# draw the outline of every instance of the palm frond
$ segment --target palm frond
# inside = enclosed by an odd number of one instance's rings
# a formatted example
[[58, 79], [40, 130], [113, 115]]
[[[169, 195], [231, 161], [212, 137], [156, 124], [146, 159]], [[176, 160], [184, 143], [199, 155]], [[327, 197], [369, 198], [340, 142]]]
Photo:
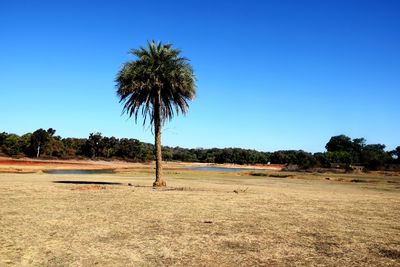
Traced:
[[124, 64], [116, 76], [117, 93], [123, 106], [123, 113], [127, 113], [130, 117], [134, 117], [137, 123], [139, 112], [143, 117], [143, 123], [144, 125], [149, 117], [151, 124], [154, 120], [154, 108], [157, 103], [160, 107], [160, 121], [163, 123], [179, 113], [186, 114], [189, 106], [188, 102], [194, 99], [196, 93], [195, 80], [195, 76], [188, 59], [180, 56], [181, 50], [172, 48], [172, 44], [163, 44], [160, 42], [151, 41], [146, 48], [133, 49], [129, 52], [137, 58]]

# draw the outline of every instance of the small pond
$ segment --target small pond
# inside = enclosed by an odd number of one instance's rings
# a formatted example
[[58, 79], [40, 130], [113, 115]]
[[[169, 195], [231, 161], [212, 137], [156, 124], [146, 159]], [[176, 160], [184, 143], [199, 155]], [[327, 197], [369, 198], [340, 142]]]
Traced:
[[187, 169], [194, 170], [209, 171], [213, 171], [230, 172], [234, 172], [247, 171], [251, 171], [254, 169], [237, 168], [233, 168], [215, 167], [187, 167]]
[[74, 169], [76, 170], [49, 170], [43, 171], [44, 173], [49, 174], [72, 174], [76, 175], [89, 174], [109, 174], [113, 173], [113, 171], [112, 169], [108, 169], [90, 170], [78, 170]]

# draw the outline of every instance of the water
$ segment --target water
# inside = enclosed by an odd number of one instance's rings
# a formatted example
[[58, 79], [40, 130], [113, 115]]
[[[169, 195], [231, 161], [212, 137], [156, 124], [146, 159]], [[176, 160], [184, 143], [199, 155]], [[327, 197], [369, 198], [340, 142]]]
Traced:
[[210, 171], [214, 171], [231, 172], [238, 172], [246, 170], [251, 170], [253, 169], [237, 168], [232, 168], [214, 167], [188, 167], [188, 169], [193, 170]]
[[[76, 170], [50, 170], [44, 171], [44, 173], [51, 174], [62, 174], [60, 175], [67, 174], [77, 175], [96, 174], [109, 174], [114, 173], [112, 169], [91, 170], [80, 170], [74, 169]], [[233, 168], [213, 167], [188, 167], [186, 168], [192, 170], [207, 171], [211, 171], [230, 172], [251, 171], [254, 169], [237, 168]]]
[[111, 169], [103, 169], [99, 170], [50, 170], [44, 171], [44, 173], [51, 174], [72, 174], [76, 175], [89, 174], [108, 174], [113, 173], [113, 170]]

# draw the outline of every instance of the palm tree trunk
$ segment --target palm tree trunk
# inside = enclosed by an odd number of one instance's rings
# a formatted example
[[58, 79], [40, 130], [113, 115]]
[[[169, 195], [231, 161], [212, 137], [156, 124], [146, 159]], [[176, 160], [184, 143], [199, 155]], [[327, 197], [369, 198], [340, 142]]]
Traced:
[[162, 179], [162, 160], [161, 139], [161, 124], [160, 111], [160, 107], [159, 105], [155, 105], [154, 116], [155, 136], [155, 144], [156, 164], [156, 178], [154, 184], [153, 182], [153, 187], [161, 187], [166, 186], [166, 182]]

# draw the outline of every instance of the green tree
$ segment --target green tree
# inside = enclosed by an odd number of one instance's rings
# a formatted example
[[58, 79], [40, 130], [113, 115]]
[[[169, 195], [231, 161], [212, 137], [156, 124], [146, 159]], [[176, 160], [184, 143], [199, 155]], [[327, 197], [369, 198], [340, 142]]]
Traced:
[[37, 130], [31, 135], [31, 147], [36, 155], [37, 159], [39, 157], [41, 153], [49, 142], [53, 134], [54, 136], [55, 130], [51, 129], [50, 127], [47, 131], [41, 128]]
[[65, 158], [65, 157], [67, 154], [66, 149], [62, 140], [60, 136], [51, 136], [49, 142], [46, 147], [46, 154], [53, 157], [61, 158]]
[[19, 151], [25, 154], [25, 155], [29, 155], [30, 145], [31, 141], [31, 137], [32, 133], [27, 133], [23, 135], [19, 138], [19, 144], [18, 142], [19, 150]]
[[15, 156], [19, 154], [20, 153], [19, 142], [20, 137], [18, 135], [14, 134], [7, 134], [2, 142], [3, 143], [1, 149], [6, 155], [11, 156]]
[[342, 135], [335, 136], [331, 137], [331, 138], [324, 148], [326, 148], [328, 152], [345, 152], [349, 153], [351, 157], [351, 161], [354, 163], [360, 163], [361, 161], [361, 153], [363, 149], [365, 146], [366, 140], [363, 138], [356, 138], [352, 140], [351, 138], [347, 136], [342, 134]]
[[352, 162], [352, 157], [349, 151], [334, 151], [332, 152], [326, 152], [325, 154], [326, 158], [329, 162], [330, 163], [340, 164], [341, 163], [346, 164], [346, 166], [349, 166]]
[[164, 149], [162, 153], [162, 156], [165, 161], [171, 161], [173, 158], [173, 153], [171, 149], [167, 148], [168, 149]]
[[328, 159], [326, 154], [330, 152], [324, 153], [318, 152], [313, 154], [314, 158], [316, 161], [316, 166], [325, 168], [329, 168], [330, 167], [330, 163], [329, 159]]
[[124, 110], [130, 117], [134, 116], [136, 122], [139, 111], [143, 116], [145, 125], [147, 116], [149, 117], [150, 123], [154, 128], [155, 144], [156, 166], [156, 177], [153, 186], [166, 186], [165, 181], [162, 180], [162, 162], [161, 139], [161, 128], [164, 123], [180, 112], [186, 114], [188, 107], [188, 101], [194, 99], [195, 95], [195, 77], [192, 68], [187, 59], [180, 55], [180, 50], [172, 48], [171, 44], [156, 43], [152, 40], [146, 48], [135, 49], [131, 50], [131, 54], [137, 57], [135, 60], [125, 63], [117, 75], [116, 81], [117, 85], [117, 93], [120, 98], [120, 102], [124, 104]]
[[2, 146], [5, 139], [7, 138], [8, 134], [6, 132], [2, 132], [1, 134], [0, 132], [0, 148]]
[[112, 136], [113, 137], [103, 137], [103, 145], [104, 143], [103, 151], [101, 152], [104, 157], [109, 158], [114, 157], [116, 152], [118, 141], [118, 139]]
[[85, 155], [86, 149], [86, 139], [80, 138], [82, 139], [76, 138], [65, 138], [61, 140], [63, 144], [65, 149], [65, 156], [70, 158], [72, 157], [81, 156]]
[[351, 153], [353, 150], [353, 143], [350, 137], [347, 136], [342, 134], [342, 135], [335, 136], [331, 137], [329, 141], [326, 145], [325, 147], [329, 153], [330, 152], [345, 151]]
[[353, 149], [352, 153], [353, 163], [361, 163], [361, 155], [362, 151], [364, 148], [366, 144], [366, 142], [365, 138], [357, 138], [353, 139]]
[[396, 161], [394, 162], [400, 163], [400, 146], [397, 146], [395, 150], [391, 151], [390, 153], [394, 159]]
[[385, 152], [385, 145], [383, 144], [367, 144], [363, 149], [361, 154], [361, 158], [364, 165], [365, 164], [368, 169], [372, 170], [376, 170], [382, 168], [385, 164], [386, 163], [390, 162], [391, 157], [389, 153]]
[[103, 144], [102, 143], [103, 138], [101, 133], [97, 132], [95, 133], [90, 133], [89, 137], [86, 142], [86, 155], [92, 158], [96, 158], [96, 157], [100, 156], [99, 153], [101, 150]]

